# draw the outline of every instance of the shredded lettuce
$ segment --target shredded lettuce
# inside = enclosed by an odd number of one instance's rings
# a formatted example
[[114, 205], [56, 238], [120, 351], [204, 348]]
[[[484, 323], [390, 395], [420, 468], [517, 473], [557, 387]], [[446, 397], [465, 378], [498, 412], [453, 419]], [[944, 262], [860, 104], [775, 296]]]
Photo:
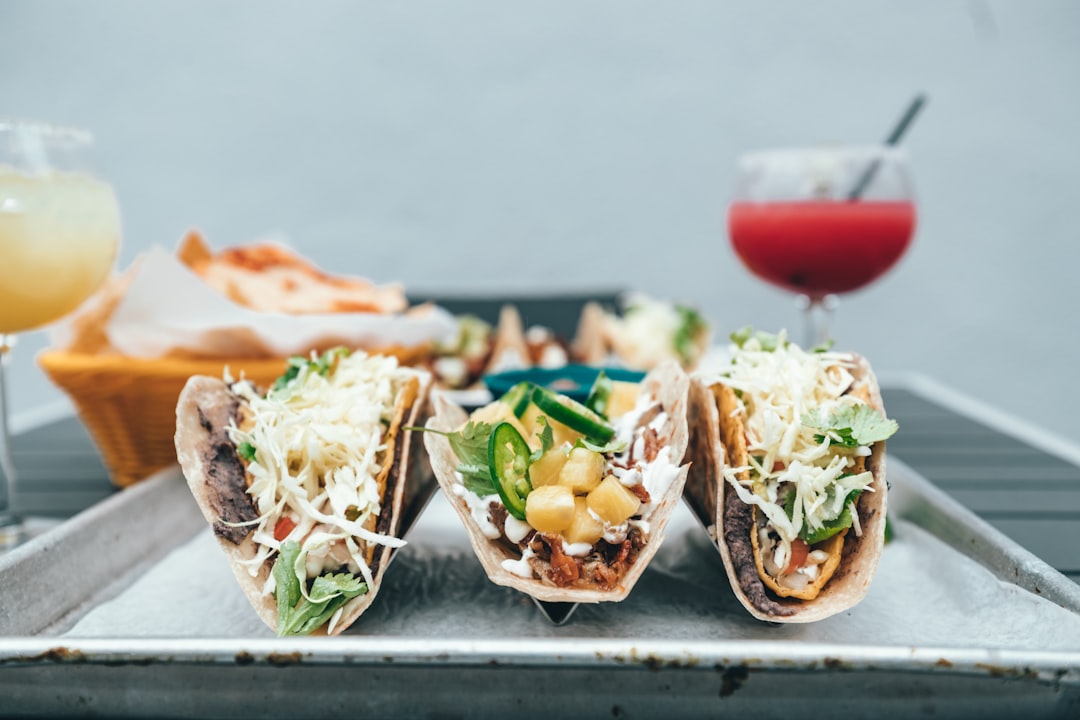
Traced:
[[574, 447], [579, 447], [587, 449], [591, 451], [606, 455], [609, 454], [619, 454], [625, 451], [630, 444], [625, 440], [613, 439], [606, 444], [600, 445], [590, 442], [583, 438], [579, 438], [574, 442]]
[[[812, 546], [832, 537], [841, 531], [852, 526], [853, 522], [851, 514], [851, 508], [861, 494], [861, 490], [852, 490], [845, 499], [843, 508], [838, 516], [831, 519], [823, 520], [820, 527], [812, 528], [804, 522], [798, 534], [808, 545]], [[793, 517], [797, 493], [792, 490], [785, 501], [785, 511], [789, 518]]]
[[289, 616], [302, 597], [300, 581], [295, 572], [295, 565], [300, 553], [300, 544], [294, 540], [284, 542], [280, 547], [279, 555], [272, 569], [272, 573], [275, 583], [275, 598], [277, 602], [278, 614], [278, 634], [283, 635]]
[[276, 393], [286, 390], [305, 370], [316, 372], [324, 377], [328, 375], [337, 362], [338, 358], [348, 356], [351, 351], [345, 347], [336, 347], [310, 359], [303, 356], [294, 356], [289, 358], [287, 362], [287, 370], [282, 376], [278, 377], [272, 386], [270, 392]]
[[329, 621], [335, 612], [351, 599], [367, 592], [369, 586], [362, 580], [349, 573], [335, 573], [319, 576], [313, 580], [308, 594], [310, 600], [302, 596], [300, 581], [294, 570], [300, 556], [300, 545], [295, 541], [287, 541], [282, 544], [272, 571], [275, 581], [275, 594], [278, 610], [277, 634], [281, 636], [309, 634]]

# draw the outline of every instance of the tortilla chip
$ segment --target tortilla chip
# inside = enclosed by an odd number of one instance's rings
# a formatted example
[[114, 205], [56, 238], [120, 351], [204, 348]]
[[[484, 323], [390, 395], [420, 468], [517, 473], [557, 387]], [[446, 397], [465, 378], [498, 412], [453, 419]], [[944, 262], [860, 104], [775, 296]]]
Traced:
[[187, 232], [181, 240], [176, 251], [176, 258], [190, 269], [195, 270], [213, 261], [213, 251], [206, 242], [203, 236], [198, 230], [192, 229]]
[[485, 373], [496, 372], [501, 370], [523, 368], [529, 366], [529, 352], [525, 337], [523, 322], [519, 312], [514, 305], [507, 304], [502, 306], [497, 324], [493, 334], [492, 348]]
[[571, 349], [574, 357], [580, 362], [591, 365], [600, 365], [606, 363], [611, 352], [611, 348], [606, 329], [606, 315], [602, 306], [593, 300], [583, 306], [574, 339], [571, 344]]
[[330, 275], [282, 245], [268, 242], [225, 248], [215, 253], [207, 246], [200, 233], [193, 230], [185, 235], [177, 251], [178, 258], [209, 285], [238, 304], [258, 311], [294, 314], [325, 313], [397, 313], [403, 311], [409, 306], [403, 290], [398, 284], [378, 286], [363, 278]]

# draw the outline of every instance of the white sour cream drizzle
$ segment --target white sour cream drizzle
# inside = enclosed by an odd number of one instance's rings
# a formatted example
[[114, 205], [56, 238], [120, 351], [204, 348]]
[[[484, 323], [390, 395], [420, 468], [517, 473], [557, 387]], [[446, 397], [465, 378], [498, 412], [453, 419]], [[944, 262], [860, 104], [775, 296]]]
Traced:
[[657, 504], [666, 494], [671, 485], [679, 474], [679, 466], [670, 461], [671, 451], [670, 447], [663, 447], [659, 451], [654, 461], [644, 466], [643, 484], [650, 497], [650, 502], [641, 507], [639, 514], [643, 520], [647, 520], [651, 515]]
[[458, 483], [453, 486], [453, 493], [464, 500], [476, 525], [485, 536], [496, 541], [502, 536], [499, 529], [491, 520], [488, 507], [492, 501], [502, 502], [497, 494], [480, 497], [468, 489], [463, 485], [460, 473], [455, 473]]
[[533, 571], [529, 561], [535, 554], [531, 548], [526, 546], [523, 551], [520, 559], [506, 559], [502, 561], [501, 566], [506, 570], [517, 576], [529, 579], [533, 577]]
[[576, 557], [585, 557], [593, 550], [593, 544], [582, 542], [580, 543], [568, 543], [563, 546], [563, 551], [566, 555]]
[[527, 522], [517, 519], [508, 513], [504, 525], [504, 531], [507, 538], [515, 544], [523, 541], [533, 529]]

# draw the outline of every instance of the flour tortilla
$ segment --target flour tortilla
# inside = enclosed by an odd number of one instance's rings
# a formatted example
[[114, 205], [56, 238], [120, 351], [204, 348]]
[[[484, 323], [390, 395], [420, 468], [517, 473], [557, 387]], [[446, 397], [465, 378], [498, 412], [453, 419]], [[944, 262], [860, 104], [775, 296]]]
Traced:
[[[740, 433], [719, 408], [726, 407], [725, 394], [728, 389], [718, 385], [708, 386], [695, 376], [690, 390], [691, 466], [685, 489], [688, 504], [716, 543], [732, 588], [741, 603], [755, 618], [776, 623], [803, 623], [817, 621], [852, 608], [861, 601], [868, 591], [883, 549], [887, 503], [887, 489], [885, 461], [885, 440], [874, 443], [865, 466], [873, 475], [872, 491], [861, 493], [857, 506], [862, 535], [849, 531], [844, 539], [838, 568], [816, 598], [809, 600], [777, 597], [770, 592], [769, 598], [791, 614], [784, 615], [765, 611], [754, 604], [744, 585], [747, 571], [745, 567], [742, 582], [725, 537], [724, 503], [728, 492], [734, 492], [723, 478], [722, 469], [725, 465], [738, 466], [745, 464], [746, 449]], [[872, 407], [885, 414], [877, 380], [866, 359], [855, 355], [855, 367], [851, 369], [854, 380], [848, 394], [860, 394]]]
[[[188, 380], [178, 400], [175, 443], [179, 462], [195, 499], [229, 561], [237, 581], [260, 618], [272, 629], [277, 629], [277, 607], [274, 596], [262, 593], [277, 555], [272, 555], [253, 577], [243, 562], [255, 556], [256, 550], [252, 528], [231, 528], [222, 521], [233, 522], [258, 515], [244, 489], [235, 487], [236, 477], [229, 472], [240, 459], [224, 428], [244, 403], [221, 379], [205, 376], [194, 376]], [[426, 420], [430, 375], [417, 373], [400, 391], [386, 441], [388, 466], [384, 466], [385, 484], [381, 513], [375, 525], [378, 532], [402, 538], [413, 524], [436, 487], [428, 464], [423, 460], [421, 444], [401, 427], [418, 425]], [[393, 553], [392, 548], [376, 544], [369, 555], [373, 581], [366, 592], [347, 602], [332, 633], [339, 634], [353, 623], [374, 601]], [[311, 634], [326, 635], [325, 624]]]
[[[446, 438], [436, 433], [425, 433], [424, 442], [438, 483], [467, 530], [472, 547], [490, 580], [498, 585], [514, 588], [539, 600], [549, 602], [596, 603], [625, 600], [662, 543], [666, 526], [672, 512], [680, 499], [687, 474], [686, 455], [690, 435], [686, 420], [690, 378], [672, 361], [648, 374], [641, 384], [641, 392], [648, 392], [658, 399], [671, 424], [662, 435], [670, 433], [671, 462], [680, 466], [680, 471], [664, 496], [658, 500], [649, 520], [650, 530], [648, 541], [616, 587], [609, 590], [587, 588], [559, 587], [536, 578], [528, 579], [513, 573], [501, 566], [504, 560], [517, 560], [521, 556], [512, 554], [497, 541], [485, 536], [473, 518], [465, 500], [456, 494], [455, 487], [461, 488], [455, 470], [459, 463]], [[443, 397], [437, 395], [434, 400], [435, 412], [427, 424], [427, 428], [447, 432], [459, 430], [466, 422], [468, 416], [462, 408]]]
[[611, 354], [612, 349], [606, 326], [606, 314], [602, 306], [593, 300], [584, 304], [579, 320], [575, 337], [571, 345], [573, 353], [579, 362], [591, 365], [600, 365], [607, 361]]

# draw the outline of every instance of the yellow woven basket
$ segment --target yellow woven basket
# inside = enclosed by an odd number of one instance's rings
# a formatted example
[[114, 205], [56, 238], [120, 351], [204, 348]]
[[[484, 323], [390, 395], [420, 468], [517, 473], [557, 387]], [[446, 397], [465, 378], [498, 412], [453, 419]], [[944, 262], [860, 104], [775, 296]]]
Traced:
[[100, 452], [113, 484], [122, 487], [131, 485], [176, 462], [174, 439], [176, 421], [175, 410], [179, 394], [191, 375], [222, 377], [226, 365], [235, 379], [244, 376], [260, 384], [269, 384], [286, 369], [286, 359], [141, 359], [112, 355], [81, 354], [58, 351], [47, 351], [38, 355], [37, 361], [53, 382], [66, 392]]

